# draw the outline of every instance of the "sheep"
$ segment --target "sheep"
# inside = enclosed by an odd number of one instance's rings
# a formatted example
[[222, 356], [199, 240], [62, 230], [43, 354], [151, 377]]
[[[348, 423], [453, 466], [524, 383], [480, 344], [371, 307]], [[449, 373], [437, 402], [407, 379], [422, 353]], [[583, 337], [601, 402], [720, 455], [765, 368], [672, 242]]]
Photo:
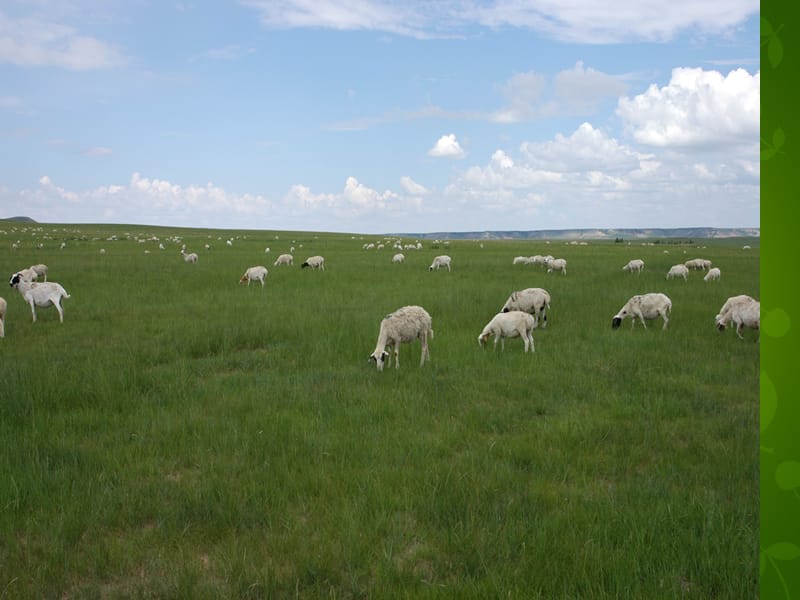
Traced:
[[494, 348], [496, 350], [498, 340], [501, 340], [501, 349], [504, 350], [504, 344], [505, 338], [522, 337], [524, 344], [524, 352], [535, 351], [532, 331], [535, 326], [535, 322], [534, 317], [526, 312], [516, 310], [506, 312], [501, 312], [495, 315], [483, 329], [481, 333], [478, 337], [478, 343], [482, 348], [490, 336], [495, 335]]
[[566, 271], [567, 261], [561, 257], [557, 259], [552, 259], [547, 262], [547, 273], [555, 271], [561, 271], [563, 275], [566, 275]]
[[386, 351], [387, 346], [393, 347], [395, 362], [395, 368], [399, 370], [399, 348], [401, 343], [408, 343], [418, 338], [421, 343], [421, 355], [420, 366], [423, 366], [425, 361], [430, 359], [428, 344], [428, 338], [433, 338], [432, 319], [426, 310], [419, 306], [412, 305], [402, 307], [387, 315], [381, 322], [375, 349], [368, 359], [375, 362], [378, 371], [383, 371], [384, 363], [391, 364], [391, 353]]
[[643, 271], [644, 267], [644, 261], [640, 259], [632, 259], [624, 266], [622, 268], [623, 271], [635, 272], [639, 274]]
[[725, 327], [720, 328], [719, 325], [723, 318], [727, 318], [736, 306], [757, 302], [755, 299], [748, 295], [744, 294], [728, 298], [722, 306], [715, 318], [715, 326], [722, 331]]
[[646, 328], [645, 319], [654, 319], [660, 315], [664, 321], [662, 329], [666, 329], [669, 321], [668, 317], [672, 308], [672, 302], [664, 293], [647, 293], [642, 295], [636, 295], [630, 298], [617, 314], [612, 319], [612, 328], [617, 329], [625, 318], [631, 317], [633, 319], [632, 324], [632, 329], [635, 325], [636, 317], [640, 319], [644, 328]]
[[688, 281], [688, 268], [683, 264], [676, 264], [671, 267], [666, 276], [666, 279], [671, 279], [677, 277], [683, 277], [685, 281]]
[[709, 269], [708, 273], [704, 276], [704, 281], [720, 280], [721, 276], [721, 272], [719, 268], [715, 267]]
[[742, 331], [745, 326], [758, 330], [760, 334], [760, 302], [751, 298], [750, 301], [736, 302], [732, 303], [729, 308], [718, 315], [715, 320], [717, 327], [720, 331], [724, 331], [730, 321], [736, 324], [736, 330], [737, 336], [743, 340]]
[[293, 266], [293, 256], [290, 254], [280, 254], [274, 263], [274, 266], [282, 265], [286, 265]]
[[400, 253], [398, 253], [394, 255], [392, 259], [392, 263], [403, 263], [405, 259], [405, 258], [404, 254]]
[[5, 337], [5, 319], [7, 307], [7, 303], [4, 298], [0, 297], [0, 338]]
[[309, 267], [313, 269], [318, 269], [324, 271], [324, 258], [321, 256], [313, 256], [308, 258], [301, 264], [301, 268]]
[[705, 270], [710, 268], [712, 264], [710, 260], [697, 258], [699, 259], [692, 259], [685, 262], [684, 265], [689, 269], [701, 270]]
[[530, 264], [532, 260], [528, 257], [522, 256], [518, 256], [513, 259], [512, 264], [516, 265], [517, 264]]
[[31, 307], [33, 323], [37, 321], [36, 316], [35, 306], [44, 307], [55, 306], [59, 314], [59, 319], [63, 324], [63, 308], [61, 304], [62, 300], [71, 297], [60, 284], [53, 282], [36, 283], [23, 280], [19, 273], [15, 273], [11, 278], [9, 283], [11, 287], [15, 287]]
[[241, 277], [239, 283], [241, 284], [246, 282], [249, 288], [251, 281], [260, 281], [263, 288], [265, 284], [265, 280], [268, 274], [267, 268], [263, 266], [252, 266], [254, 267], [249, 267]]
[[441, 255], [435, 257], [432, 263], [429, 267], [429, 272], [435, 269], [439, 271], [440, 267], [446, 266], [449, 273], [451, 270], [451, 257], [446, 255]]
[[27, 269], [22, 269], [16, 273], [20, 276], [21, 280], [28, 282], [32, 282], [37, 280], [38, 276], [37, 272], [31, 268], [25, 268]]
[[48, 281], [47, 280], [48, 269], [47, 265], [43, 264], [32, 265], [29, 269], [35, 272], [37, 277], [43, 277], [44, 282]]
[[195, 253], [186, 253], [182, 248], [181, 253], [181, 254], [185, 262], [189, 264], [196, 264], [198, 260], [198, 255]]
[[512, 293], [502, 307], [501, 312], [508, 312], [516, 310], [522, 311], [531, 314], [534, 318], [534, 328], [537, 328], [540, 318], [542, 322], [542, 328], [546, 328], [547, 324], [547, 312], [550, 308], [550, 303], [551, 297], [548, 291], [541, 288], [527, 288]]

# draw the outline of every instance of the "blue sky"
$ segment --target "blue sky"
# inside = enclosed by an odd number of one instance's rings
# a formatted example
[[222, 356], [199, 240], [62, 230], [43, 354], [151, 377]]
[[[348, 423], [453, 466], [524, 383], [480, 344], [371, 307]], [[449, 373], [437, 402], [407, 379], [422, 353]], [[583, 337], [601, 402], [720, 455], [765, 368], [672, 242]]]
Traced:
[[8, 0], [0, 8], [0, 217], [27, 215], [41, 222], [108, 223], [372, 233], [615, 227], [759, 227], [759, 3], [749, 0], [597, 3], [591, 0], [435, 2], [271, 0], [153, 2], [146, 0]]

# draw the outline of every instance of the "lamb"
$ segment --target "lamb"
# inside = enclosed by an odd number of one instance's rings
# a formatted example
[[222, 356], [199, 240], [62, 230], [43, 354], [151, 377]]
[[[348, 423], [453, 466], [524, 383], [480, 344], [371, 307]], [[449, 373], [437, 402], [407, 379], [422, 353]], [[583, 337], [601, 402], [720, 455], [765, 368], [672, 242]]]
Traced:
[[671, 279], [677, 277], [683, 277], [685, 281], [688, 281], [688, 268], [683, 264], [672, 265], [666, 276], [666, 279]]
[[246, 282], [249, 288], [251, 281], [260, 281], [263, 288], [265, 284], [265, 279], [268, 274], [267, 268], [263, 266], [254, 266], [248, 268], [238, 282], [241, 284]]
[[399, 370], [399, 348], [401, 343], [408, 343], [418, 338], [421, 343], [421, 355], [420, 366], [423, 366], [425, 361], [430, 359], [428, 344], [428, 338], [433, 338], [432, 319], [426, 310], [419, 306], [412, 305], [402, 307], [389, 314], [381, 321], [378, 338], [375, 349], [368, 359], [376, 362], [378, 372], [384, 369], [384, 363], [391, 364], [391, 354], [385, 350], [387, 346], [394, 348], [395, 368]]
[[392, 259], [392, 263], [403, 263], [405, 259], [405, 258], [404, 254], [400, 253], [398, 253], [394, 255]]
[[720, 280], [721, 273], [720, 268], [714, 267], [709, 269], [708, 273], [704, 276], [704, 281]]
[[501, 312], [494, 316], [484, 328], [478, 338], [479, 346], [483, 347], [490, 336], [495, 335], [494, 348], [496, 350], [498, 340], [501, 340], [501, 349], [504, 350], [504, 344], [505, 338], [522, 337], [524, 344], [524, 352], [535, 351], [532, 331], [535, 326], [535, 322], [534, 317], [526, 312], [515, 310], [507, 312]]
[[731, 304], [729, 308], [719, 315], [717, 315], [716, 321], [717, 327], [720, 331], [724, 331], [730, 321], [736, 324], [736, 330], [737, 336], [743, 340], [742, 331], [745, 326], [758, 330], [760, 333], [760, 302], [752, 299], [750, 301], [736, 302]]
[[547, 273], [555, 271], [561, 271], [563, 275], [566, 275], [566, 271], [567, 261], [561, 257], [557, 259], [552, 259], [547, 262]]
[[48, 281], [47, 280], [48, 268], [46, 264], [42, 264], [31, 265], [30, 269], [36, 273], [37, 277], [43, 277], [44, 282]]
[[432, 263], [429, 268], [429, 272], [435, 269], [438, 270], [442, 267], [447, 267], [448, 272], [452, 271], [451, 270], [451, 257], [447, 255], [441, 255], [435, 257]]
[[0, 297], [0, 338], [5, 337], [5, 318], [7, 307], [7, 303], [4, 298]]
[[181, 250], [181, 255], [182, 255], [185, 262], [191, 264], [196, 264], [198, 260], [198, 255], [195, 253], [187, 253], [186, 254], [184, 250]]
[[640, 319], [644, 328], [646, 328], [645, 319], [654, 319], [659, 316], [664, 320], [662, 329], [666, 329], [669, 321], [668, 317], [672, 308], [672, 302], [664, 293], [648, 293], [646, 294], [633, 296], [628, 301], [612, 319], [612, 328], [617, 329], [625, 318], [631, 317], [633, 319], [632, 324], [632, 329], [635, 325], [636, 317]]
[[518, 310], [531, 314], [534, 318], [534, 328], [537, 328], [540, 318], [542, 322], [542, 328], [546, 328], [547, 324], [547, 312], [550, 308], [551, 295], [547, 291], [541, 288], [527, 288], [522, 290], [516, 291], [511, 294], [501, 309], [503, 313]]
[[623, 271], [635, 272], [639, 274], [643, 271], [644, 267], [644, 261], [640, 259], [632, 259], [624, 266], [622, 268]]
[[282, 265], [286, 265], [293, 266], [293, 255], [289, 254], [280, 254], [274, 263], [274, 266]]
[[31, 307], [33, 322], [37, 322], [35, 306], [44, 307], [55, 306], [59, 314], [59, 319], [63, 324], [63, 308], [61, 304], [62, 300], [71, 297], [60, 284], [53, 282], [36, 283], [23, 280], [18, 272], [11, 276], [10, 286], [16, 288]]
[[324, 271], [324, 258], [321, 256], [312, 256], [307, 259], [301, 264], [301, 268], [309, 267], [313, 269], [318, 269]]

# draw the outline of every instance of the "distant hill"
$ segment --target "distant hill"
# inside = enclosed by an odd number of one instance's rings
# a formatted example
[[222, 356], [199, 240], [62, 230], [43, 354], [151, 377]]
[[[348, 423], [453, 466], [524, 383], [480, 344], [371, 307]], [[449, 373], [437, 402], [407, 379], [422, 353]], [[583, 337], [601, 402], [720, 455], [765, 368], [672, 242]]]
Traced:
[[573, 240], [614, 240], [618, 238], [627, 239], [690, 238], [688, 239], [747, 237], [760, 237], [760, 228], [730, 228], [689, 227], [685, 228], [591, 229], [532, 230], [526, 231], [483, 231], [461, 232], [409, 233], [399, 235], [424, 239], [519, 239], [542, 240], [554, 239]]
[[14, 216], [16, 217], [12, 217], [1, 219], [3, 221], [9, 221], [27, 223], [35, 223], [37, 222], [33, 219], [29, 217], [25, 216]]

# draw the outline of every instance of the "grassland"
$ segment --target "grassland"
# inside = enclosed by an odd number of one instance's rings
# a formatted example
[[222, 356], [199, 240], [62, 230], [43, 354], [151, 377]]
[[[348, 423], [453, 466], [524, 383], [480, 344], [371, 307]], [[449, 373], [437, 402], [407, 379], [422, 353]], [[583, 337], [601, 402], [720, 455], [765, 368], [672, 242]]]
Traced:
[[[365, 251], [366, 236], [282, 232], [182, 230], [127, 226], [3, 226], [0, 261], [5, 274], [42, 261], [70, 293], [63, 325], [52, 308], [39, 310], [36, 324], [17, 292], [9, 288], [6, 334], [0, 346], [0, 598], [500, 598], [741, 598], [758, 596], [758, 437], [759, 347], [751, 331], [744, 341], [713, 329], [713, 317], [728, 295], [759, 293], [759, 248], [752, 240], [709, 241], [691, 245], [486, 241], [459, 241], [407, 253], [406, 264], [392, 265], [390, 249]], [[535, 330], [536, 354], [523, 354], [521, 340], [508, 340], [504, 353], [478, 348], [477, 335], [513, 289], [546, 287], [553, 299], [548, 328]], [[369, 361], [382, 315], [404, 304], [421, 304], [434, 317], [430, 364], [419, 368], [419, 343], [401, 348], [401, 368], [378, 373]], [[610, 319], [632, 294], [663, 290], [674, 302], [671, 326], [612, 330]], [[706, 284], [697, 272], [687, 281], [664, 281], [668, 266], [700, 255], [722, 268], [722, 281]], [[566, 278], [512, 262], [513, 256], [544, 253], [568, 258]], [[298, 260], [316, 253], [326, 256], [326, 272], [271, 265], [292, 244]], [[270, 268], [266, 287], [237, 285], [246, 267], [260, 263]], [[445, 251], [453, 257], [453, 272], [427, 272], [432, 256]], [[201, 256], [197, 265], [183, 264], [174, 234]], [[639, 276], [620, 271], [629, 258], [644, 258], [647, 270]]]

